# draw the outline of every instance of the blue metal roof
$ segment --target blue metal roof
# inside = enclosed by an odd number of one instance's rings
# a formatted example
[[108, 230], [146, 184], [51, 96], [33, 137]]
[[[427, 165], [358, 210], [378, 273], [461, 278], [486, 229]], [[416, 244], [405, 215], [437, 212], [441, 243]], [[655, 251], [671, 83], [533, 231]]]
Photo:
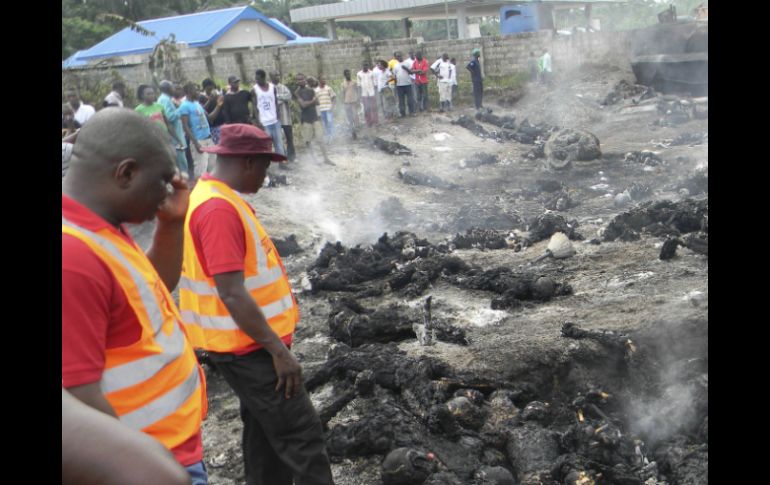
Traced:
[[87, 61], [80, 59], [80, 56], [86, 51], [82, 50], [73, 54], [62, 62], [62, 69], [67, 69], [73, 67], [83, 66], [87, 64]]
[[173, 33], [177, 43], [185, 43], [191, 47], [202, 47], [211, 45], [236, 23], [242, 20], [259, 20], [287, 37], [289, 41], [297, 39], [298, 35], [278, 22], [274, 22], [250, 6], [238, 7], [138, 22], [144, 28], [155, 33], [155, 36], [145, 36], [133, 31], [128, 27], [81, 53], [76, 54], [76, 60], [85, 60], [103, 57], [119, 56], [151, 52], [159, 41]]

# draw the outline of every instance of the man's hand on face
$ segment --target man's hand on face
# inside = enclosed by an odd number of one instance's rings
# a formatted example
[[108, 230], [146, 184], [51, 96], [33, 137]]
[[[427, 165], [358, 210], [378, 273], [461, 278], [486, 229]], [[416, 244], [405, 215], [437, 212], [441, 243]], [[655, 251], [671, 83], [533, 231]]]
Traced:
[[188, 209], [190, 190], [189, 192], [188, 178], [187, 174], [181, 174], [178, 170], [170, 184], [173, 190], [165, 200], [156, 214], [159, 222], [179, 222], [184, 221]]

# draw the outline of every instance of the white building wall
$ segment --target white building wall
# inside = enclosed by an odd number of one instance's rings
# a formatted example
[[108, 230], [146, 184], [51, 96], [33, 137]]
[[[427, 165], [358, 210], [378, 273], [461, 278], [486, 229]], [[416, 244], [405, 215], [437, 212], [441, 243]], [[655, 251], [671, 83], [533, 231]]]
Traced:
[[258, 20], [242, 20], [233, 26], [212, 45], [213, 49], [222, 49], [245, 48], [279, 45], [287, 43], [287, 38], [282, 34]]

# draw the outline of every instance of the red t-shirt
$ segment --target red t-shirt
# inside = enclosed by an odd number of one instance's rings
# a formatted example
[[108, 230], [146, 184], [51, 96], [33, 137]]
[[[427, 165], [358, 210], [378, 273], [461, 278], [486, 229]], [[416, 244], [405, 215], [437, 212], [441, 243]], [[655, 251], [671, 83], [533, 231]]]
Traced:
[[422, 61], [415, 60], [412, 67], [413, 70], [419, 70], [424, 72], [424, 74], [415, 74], [415, 84], [426, 84], [430, 81], [428, 81], [428, 76], [427, 76], [429, 65], [427, 59], [423, 58]]
[[[68, 234], [62, 234], [62, 385], [66, 388], [99, 382], [104, 369], [106, 349], [121, 347], [137, 342], [141, 335], [141, 326], [120, 285], [107, 265], [82, 241]], [[129, 242], [134, 242], [124, 227], [116, 228], [86, 207], [62, 194], [62, 216], [74, 223], [94, 232], [106, 228]], [[194, 436], [171, 450], [178, 461], [185, 467], [194, 464], [204, 459], [200, 430]]]
[[[213, 198], [203, 203], [194, 210], [190, 217], [190, 230], [197, 256], [206, 275], [211, 277], [218, 274], [240, 271], [244, 271], [244, 262], [246, 254], [246, 235], [238, 211], [228, 202], [219, 198]], [[233, 353], [237, 355], [244, 355], [263, 347], [255, 342], [247, 348]], [[281, 339], [287, 345], [291, 345], [292, 339], [292, 333]], [[200, 179], [207, 180], [218, 180], [208, 174], [203, 174]], [[254, 213], [254, 209], [249, 206], [250, 210]]]

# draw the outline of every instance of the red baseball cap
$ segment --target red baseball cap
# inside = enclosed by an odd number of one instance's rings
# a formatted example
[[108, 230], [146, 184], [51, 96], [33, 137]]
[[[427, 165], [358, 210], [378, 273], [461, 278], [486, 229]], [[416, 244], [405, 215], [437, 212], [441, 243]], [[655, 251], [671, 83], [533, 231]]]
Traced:
[[211, 147], [203, 147], [201, 150], [205, 152], [218, 154], [228, 156], [265, 154], [270, 156], [271, 161], [282, 162], [286, 161], [287, 157], [273, 151], [273, 143], [271, 137], [257, 127], [247, 124], [228, 124], [221, 127], [219, 144]]

